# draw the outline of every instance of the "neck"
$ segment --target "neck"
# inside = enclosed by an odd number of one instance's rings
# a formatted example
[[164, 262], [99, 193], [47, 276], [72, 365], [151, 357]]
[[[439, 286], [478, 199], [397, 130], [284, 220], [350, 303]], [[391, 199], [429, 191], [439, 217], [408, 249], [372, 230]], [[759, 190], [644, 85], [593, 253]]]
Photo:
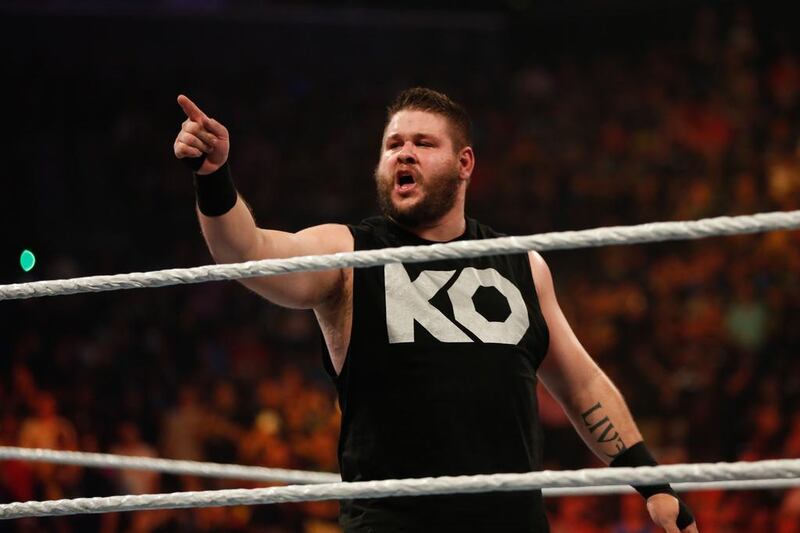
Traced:
[[423, 239], [436, 242], [447, 242], [459, 237], [463, 234], [466, 228], [466, 224], [463, 209], [453, 209], [442, 217], [431, 223], [413, 227], [409, 227], [398, 223], [401, 227]]

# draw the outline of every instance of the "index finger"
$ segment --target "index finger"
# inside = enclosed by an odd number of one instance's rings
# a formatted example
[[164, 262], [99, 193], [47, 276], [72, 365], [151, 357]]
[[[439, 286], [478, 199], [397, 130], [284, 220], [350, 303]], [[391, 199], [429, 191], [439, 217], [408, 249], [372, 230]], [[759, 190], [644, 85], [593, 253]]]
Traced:
[[205, 118], [205, 114], [201, 111], [199, 107], [186, 96], [182, 94], [178, 96], [177, 101], [180, 106], [189, 119], [196, 122], [202, 122], [203, 118]]

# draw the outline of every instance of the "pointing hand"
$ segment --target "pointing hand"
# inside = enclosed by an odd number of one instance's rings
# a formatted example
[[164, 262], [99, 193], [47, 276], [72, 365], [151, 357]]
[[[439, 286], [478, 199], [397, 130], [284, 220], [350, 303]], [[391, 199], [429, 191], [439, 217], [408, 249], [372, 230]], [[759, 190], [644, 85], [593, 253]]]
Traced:
[[184, 95], [179, 95], [177, 101], [188, 118], [183, 123], [174, 143], [174, 153], [178, 159], [189, 158], [204, 158], [200, 167], [196, 170], [197, 174], [209, 174], [220, 168], [227, 160], [230, 146], [228, 130], [216, 120], [207, 116], [197, 105]]

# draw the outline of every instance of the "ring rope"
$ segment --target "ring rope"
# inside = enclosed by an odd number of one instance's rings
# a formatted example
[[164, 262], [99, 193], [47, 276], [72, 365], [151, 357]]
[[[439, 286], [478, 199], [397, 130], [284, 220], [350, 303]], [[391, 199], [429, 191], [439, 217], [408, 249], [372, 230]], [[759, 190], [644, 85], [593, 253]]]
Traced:
[[[780, 489], [800, 487], [800, 478], [788, 478], [784, 479], [731, 480], [710, 482], [687, 482], [671, 483], [671, 487], [678, 492], [688, 492], [722, 490], [749, 490]], [[627, 494], [636, 494], [635, 489], [628, 485], [603, 485], [603, 486], [548, 488], [543, 489], [543, 496], [548, 497], [585, 496]]]
[[[338, 473], [306, 471], [228, 464], [85, 452], [67, 451], [36, 448], [8, 447], [0, 446], [0, 460], [19, 460], [86, 467], [154, 471], [168, 474], [183, 475], [192, 475], [202, 477], [302, 484], [332, 483], [342, 481]], [[729, 490], [749, 490], [769, 488], [782, 488], [800, 486], [800, 477], [786, 479], [744, 480], [678, 483], [672, 486], [677, 491], [712, 490], [722, 489]], [[634, 493], [634, 489], [627, 485], [607, 485], [603, 486], [556, 488], [544, 489], [544, 496], [551, 497], [577, 495], [596, 495]]]
[[341, 481], [339, 474], [296, 470], [181, 460], [71, 451], [66, 451], [34, 448], [4, 447], [0, 446], [0, 460], [8, 460], [12, 459], [89, 467], [155, 471], [170, 474], [258, 481], [303, 484], [333, 483]]
[[162, 494], [130, 495], [35, 502], [19, 502], [0, 505], [0, 519], [138, 510], [263, 504], [335, 499], [370, 498], [498, 491], [530, 490], [539, 488], [614, 485], [626, 484], [643, 485], [671, 482], [700, 482], [733, 480], [786, 479], [800, 477], [800, 459], [782, 459], [752, 462], [663, 465], [652, 467], [597, 468], [567, 471], [549, 471], [466, 476], [328, 483], [251, 489], [235, 489]]
[[140, 273], [95, 276], [4, 285], [0, 285], [0, 300], [23, 299], [35, 297], [165, 286], [235, 279], [338, 268], [353, 267], [363, 268], [398, 262], [406, 263], [524, 252], [531, 250], [541, 251], [700, 238], [708, 237], [800, 228], [800, 210], [729, 217], [719, 217], [688, 221], [647, 223], [642, 225], [606, 227], [577, 231], [571, 231], [464, 241], [418, 246], [408, 246], [323, 255], [302, 256], [285, 259], [271, 259], [238, 263], [162, 270]]
[[[0, 459], [11, 460], [21, 460], [99, 468], [112, 468], [153, 471], [170, 474], [217, 478], [270, 482], [274, 481], [301, 484], [310, 484], [336, 482], [340, 481], [340, 476], [335, 473], [291, 470], [179, 460], [156, 459], [84, 452], [65, 452], [53, 450], [10, 447], [0, 447]], [[671, 486], [678, 492], [705, 490], [746, 490], [787, 488], [800, 486], [800, 477], [786, 479], [741, 480], [710, 482], [675, 483]], [[627, 485], [606, 485], [602, 486], [555, 488], [543, 488], [543, 496], [548, 497], [604, 495], [636, 493], [634, 489]]]

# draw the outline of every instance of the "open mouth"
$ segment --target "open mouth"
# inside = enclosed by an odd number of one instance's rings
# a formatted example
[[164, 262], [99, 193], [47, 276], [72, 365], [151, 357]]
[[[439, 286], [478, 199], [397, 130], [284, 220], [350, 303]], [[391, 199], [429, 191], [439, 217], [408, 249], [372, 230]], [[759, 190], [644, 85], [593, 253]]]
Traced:
[[413, 189], [416, 185], [416, 181], [412, 172], [407, 170], [401, 170], [396, 173], [395, 184], [395, 188], [398, 192], [403, 193], [407, 192]]

